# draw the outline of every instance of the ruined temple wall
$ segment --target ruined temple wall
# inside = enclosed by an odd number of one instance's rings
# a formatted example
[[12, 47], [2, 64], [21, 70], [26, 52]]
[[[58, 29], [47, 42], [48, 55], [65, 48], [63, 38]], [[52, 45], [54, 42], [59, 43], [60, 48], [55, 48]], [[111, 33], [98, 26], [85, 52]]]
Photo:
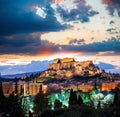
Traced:
[[61, 62], [60, 61], [60, 59], [54, 59], [54, 64]]
[[51, 63], [48, 67], [48, 69], [53, 70], [59, 70], [60, 68], [60, 64], [56, 63], [52, 64]]
[[54, 59], [54, 63], [66, 63], [75, 62], [74, 58], [65, 58], [61, 59], [57, 58], [59, 59]]
[[118, 86], [118, 83], [102, 83], [101, 91], [102, 89], [102, 91], [114, 89]]
[[55, 70], [66, 69], [70, 69], [74, 67], [75, 66], [74, 62], [69, 62], [71, 63], [58, 63], [50, 64], [48, 67], [48, 69]]
[[79, 65], [83, 67], [86, 67], [92, 65], [94, 63], [91, 61], [85, 61], [83, 62], [75, 62], [75, 66]]
[[74, 59], [74, 58], [64, 58], [60, 60], [60, 63], [68, 63], [76, 61]]
[[[54, 70], [67, 69], [75, 68], [79, 66], [80, 66], [84, 68], [91, 65], [92, 64], [94, 63], [91, 61], [79, 62], [75, 62], [71, 59], [68, 60], [73, 62], [68, 62], [68, 61], [66, 58], [63, 63], [59, 62], [61, 63], [54, 63], [49, 65], [48, 68], [49, 69]], [[60, 60], [56, 59], [55, 62], [56, 60], [56, 62]], [[63, 60], [63, 59], [62, 58], [62, 60]]]
[[79, 85], [78, 88], [78, 90], [81, 90], [83, 92], [88, 92], [94, 89], [94, 86], [88, 85]]

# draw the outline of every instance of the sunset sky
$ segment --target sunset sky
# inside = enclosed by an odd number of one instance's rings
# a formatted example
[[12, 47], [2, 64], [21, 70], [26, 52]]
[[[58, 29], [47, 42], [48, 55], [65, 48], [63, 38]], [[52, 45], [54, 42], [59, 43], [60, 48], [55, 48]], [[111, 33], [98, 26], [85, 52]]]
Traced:
[[[95, 64], [105, 63], [114, 67], [107, 68], [111, 72], [115, 72], [120, 73], [120, 0], [0, 0], [0, 73], [6, 74], [11, 68], [11, 74], [20, 72], [12, 68], [15, 66], [26, 65], [31, 64], [32, 66], [33, 61], [37, 61], [52, 60], [55, 58], [74, 57], [78, 61], [93, 60]], [[33, 67], [33, 72], [35, 69]]]

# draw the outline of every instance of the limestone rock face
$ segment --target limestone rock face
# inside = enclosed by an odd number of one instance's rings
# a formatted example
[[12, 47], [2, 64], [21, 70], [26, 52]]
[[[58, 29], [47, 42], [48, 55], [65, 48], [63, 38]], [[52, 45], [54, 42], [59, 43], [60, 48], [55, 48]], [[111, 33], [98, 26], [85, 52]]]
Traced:
[[42, 73], [40, 77], [50, 77], [59, 79], [62, 78], [72, 78], [74, 76], [93, 76], [97, 74], [101, 74], [105, 71], [99, 69], [98, 67], [94, 65], [92, 61], [77, 62], [73, 59], [75, 58], [66, 58], [62, 59], [55, 59], [53, 64], [51, 64], [49, 65], [47, 70]]

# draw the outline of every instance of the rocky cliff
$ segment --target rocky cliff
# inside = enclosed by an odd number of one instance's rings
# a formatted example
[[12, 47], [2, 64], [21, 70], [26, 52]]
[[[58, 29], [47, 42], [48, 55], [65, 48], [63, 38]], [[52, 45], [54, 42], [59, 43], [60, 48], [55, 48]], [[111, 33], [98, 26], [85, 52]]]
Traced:
[[97, 74], [103, 74], [104, 72], [104, 71], [99, 69], [98, 67], [94, 65], [92, 61], [88, 61], [80, 62], [74, 60], [74, 58], [65, 58], [63, 59], [55, 59], [53, 64], [51, 64], [49, 65], [47, 70], [42, 73], [40, 77], [44, 77], [43, 78], [45, 77], [58, 78], [58, 79], [63, 78], [72, 78], [74, 76], [95, 76]]

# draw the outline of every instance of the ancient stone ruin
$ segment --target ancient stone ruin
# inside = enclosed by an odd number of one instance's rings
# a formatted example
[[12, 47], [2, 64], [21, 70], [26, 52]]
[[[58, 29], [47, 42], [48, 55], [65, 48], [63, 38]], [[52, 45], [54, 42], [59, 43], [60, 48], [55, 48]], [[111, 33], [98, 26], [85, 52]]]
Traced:
[[101, 74], [105, 72], [104, 71], [99, 69], [98, 67], [94, 65], [92, 61], [82, 61], [84, 62], [75, 61], [74, 58], [64, 58], [62, 59], [56, 59], [55, 58], [54, 63], [49, 65], [47, 70], [42, 73], [40, 77], [44, 77], [59, 78], [57, 79], [62, 78], [72, 78], [74, 76], [93, 76], [97, 74]]

